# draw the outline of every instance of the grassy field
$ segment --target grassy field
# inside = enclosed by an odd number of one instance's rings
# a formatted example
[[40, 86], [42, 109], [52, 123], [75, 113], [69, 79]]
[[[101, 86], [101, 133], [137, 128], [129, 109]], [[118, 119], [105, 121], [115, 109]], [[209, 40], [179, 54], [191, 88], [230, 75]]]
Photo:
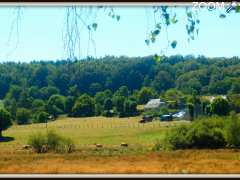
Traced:
[[188, 123], [184, 121], [178, 122], [177, 121], [168, 123], [164, 122], [155, 121], [148, 123], [142, 124], [138, 123], [140, 117], [122, 118], [90, 117], [92, 118], [68, 118], [62, 117], [55, 121], [48, 123], [46, 128], [46, 124], [39, 124], [23, 125], [19, 126], [15, 125], [3, 132], [4, 136], [15, 138], [13, 141], [3, 142], [0, 143], [0, 147], [3, 148], [10, 146], [13, 147], [21, 147], [22, 145], [27, 143], [27, 140], [30, 134], [40, 131], [44, 132], [48, 129], [54, 129], [59, 133], [68, 137], [72, 138], [77, 146], [86, 146], [91, 145], [95, 143], [99, 143], [108, 146], [119, 145], [123, 142], [127, 143], [131, 146], [138, 146], [136, 145], [147, 147], [152, 146], [157, 140], [161, 140], [163, 137], [167, 128], [170, 126], [174, 126], [180, 123]]
[[[77, 146], [77, 150], [70, 154], [63, 154], [49, 153], [39, 154], [35, 153], [30, 150], [23, 150], [22, 146], [27, 143], [29, 135], [38, 131], [46, 132], [46, 124], [37, 124], [18, 126], [14, 125], [2, 134], [10, 140], [5, 142], [0, 142], [0, 173], [93, 173], [184, 173], [240, 173], [240, 150], [231, 150], [227, 149], [213, 150], [191, 150], [165, 151], [153, 152], [151, 149], [156, 140], [162, 141], [165, 133], [170, 127], [189, 122], [185, 121], [165, 122], [155, 121], [151, 123], [141, 124], [137, 123], [140, 117], [124, 118], [106, 118], [102, 117], [82, 118], [67, 118], [63, 117], [55, 121], [47, 124], [48, 129], [54, 129], [61, 134], [72, 138]], [[92, 144], [97, 143], [103, 144], [103, 149], [98, 149]], [[120, 147], [121, 142], [129, 143], [129, 147]]]

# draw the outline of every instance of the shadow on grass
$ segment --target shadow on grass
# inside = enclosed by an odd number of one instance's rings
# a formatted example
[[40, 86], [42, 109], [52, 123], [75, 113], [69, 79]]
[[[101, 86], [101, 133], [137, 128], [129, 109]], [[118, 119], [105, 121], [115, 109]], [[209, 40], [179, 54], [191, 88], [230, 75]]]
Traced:
[[9, 137], [5, 136], [7, 137], [0, 137], [0, 142], [9, 142], [14, 140], [14, 138], [13, 137]]

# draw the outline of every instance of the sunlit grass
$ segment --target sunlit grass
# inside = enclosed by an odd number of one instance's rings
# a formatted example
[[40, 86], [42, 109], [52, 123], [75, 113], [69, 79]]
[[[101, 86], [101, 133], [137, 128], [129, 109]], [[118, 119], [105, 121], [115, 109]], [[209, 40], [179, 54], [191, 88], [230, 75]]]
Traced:
[[57, 120], [50, 122], [46, 125], [45, 123], [40, 124], [20, 125], [15, 125], [11, 127], [7, 130], [3, 132], [3, 136], [13, 137], [15, 141], [5, 142], [1, 142], [0, 146], [20, 146], [27, 143], [29, 135], [35, 132], [39, 131], [43, 132], [48, 130], [53, 129], [64, 136], [71, 137], [77, 146], [90, 145], [97, 143], [108, 145], [118, 145], [122, 143], [120, 142], [125, 142], [131, 145], [135, 145], [150, 146], [154, 144], [157, 139], [162, 139], [165, 133], [169, 126], [173, 126], [179, 123], [184, 123], [184, 121], [180, 122], [161, 122], [157, 120], [149, 123], [142, 124], [138, 122], [141, 117], [119, 118], [114, 117], [112, 118], [100, 117], [78, 118], [72, 118], [62, 117]]

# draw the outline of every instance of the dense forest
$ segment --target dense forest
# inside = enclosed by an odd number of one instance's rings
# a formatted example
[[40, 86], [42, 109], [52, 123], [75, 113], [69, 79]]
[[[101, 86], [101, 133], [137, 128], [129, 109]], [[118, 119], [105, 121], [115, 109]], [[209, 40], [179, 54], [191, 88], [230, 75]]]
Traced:
[[172, 92], [172, 94], [181, 96], [186, 95], [201, 95], [234, 94], [240, 93], [240, 60], [238, 57], [226, 58], [208, 58], [203, 56], [195, 57], [191, 55], [187, 56], [176, 55], [168, 57], [163, 56], [158, 63], [153, 56], [129, 58], [124, 56], [120, 57], [107, 56], [99, 59], [88, 58], [84, 60], [66, 61], [68, 60], [48, 61], [33, 61], [29, 63], [22, 63], [6, 62], [0, 64], [0, 97], [6, 110], [10, 112], [12, 118], [16, 120], [18, 124], [23, 124], [32, 121], [40, 122], [45, 120], [50, 114], [54, 118], [61, 114], [66, 114], [79, 117], [83, 116], [104, 115], [109, 116], [116, 113], [120, 116], [129, 116], [138, 114], [136, 109], [137, 105], [146, 103], [149, 99], [154, 98], [163, 97], [168, 92]]

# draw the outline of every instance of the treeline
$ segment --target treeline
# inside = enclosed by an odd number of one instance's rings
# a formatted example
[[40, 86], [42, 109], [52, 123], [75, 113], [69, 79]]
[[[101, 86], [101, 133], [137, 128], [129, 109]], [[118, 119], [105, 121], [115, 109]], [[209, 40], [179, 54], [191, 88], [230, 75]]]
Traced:
[[44, 122], [49, 115], [55, 118], [61, 114], [65, 114], [78, 117], [98, 115], [112, 116], [117, 115], [121, 117], [137, 115], [137, 104], [143, 104], [152, 98], [163, 97], [168, 89], [180, 96], [190, 95], [240, 94], [240, 60], [238, 57], [228, 58], [208, 58], [201, 56], [198, 57], [177, 55], [168, 57], [161, 57], [160, 62], [156, 62], [153, 56], [139, 58], [117, 57], [108, 56], [100, 59], [89, 59], [78, 61], [77, 60], [70, 62], [65, 60], [53, 61], [45, 61], [26, 63], [17, 63], [9, 62], [0, 64], [0, 98], [3, 100], [5, 108], [10, 112], [12, 118], [16, 120], [18, 124], [28, 123], [29, 121], [38, 122]]

